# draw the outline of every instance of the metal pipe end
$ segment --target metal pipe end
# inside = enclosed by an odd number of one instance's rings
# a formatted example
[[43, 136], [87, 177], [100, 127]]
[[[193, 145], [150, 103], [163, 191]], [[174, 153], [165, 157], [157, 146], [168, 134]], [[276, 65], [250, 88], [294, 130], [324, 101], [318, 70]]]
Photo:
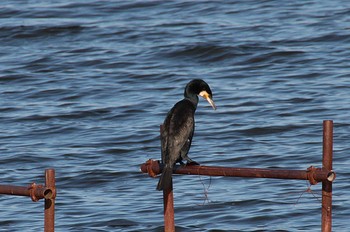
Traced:
[[327, 174], [327, 180], [331, 182], [333, 182], [334, 181], [336, 177], [336, 173], [332, 170]]
[[47, 199], [52, 199], [54, 195], [53, 192], [53, 190], [49, 188], [45, 190], [44, 193], [44, 198]]

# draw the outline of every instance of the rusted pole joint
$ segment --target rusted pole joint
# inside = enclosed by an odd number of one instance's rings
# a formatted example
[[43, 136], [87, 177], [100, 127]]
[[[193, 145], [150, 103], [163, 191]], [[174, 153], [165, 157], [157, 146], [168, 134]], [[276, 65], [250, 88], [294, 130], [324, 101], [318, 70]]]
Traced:
[[163, 171], [160, 168], [160, 162], [156, 160], [155, 160], [150, 159], [145, 162], [147, 163], [142, 164], [141, 167], [141, 171], [144, 173], [148, 173], [150, 177], [155, 177]]
[[42, 185], [37, 185], [36, 183], [32, 183], [28, 188], [29, 192], [29, 196], [31, 197], [32, 201], [36, 202], [41, 199], [51, 199], [55, 198], [55, 189], [45, 187]]
[[307, 170], [307, 178], [312, 186], [318, 183], [319, 182], [328, 181], [332, 182], [334, 181], [336, 177], [336, 173], [332, 170], [327, 170], [323, 168], [317, 168], [313, 166], [310, 166]]

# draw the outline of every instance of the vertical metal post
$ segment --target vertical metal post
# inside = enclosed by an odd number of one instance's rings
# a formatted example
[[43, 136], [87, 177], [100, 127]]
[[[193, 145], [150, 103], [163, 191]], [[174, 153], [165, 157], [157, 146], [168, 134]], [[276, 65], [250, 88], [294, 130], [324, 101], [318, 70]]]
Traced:
[[46, 169], [45, 172], [45, 186], [53, 189], [52, 197], [45, 199], [44, 218], [44, 231], [47, 232], [54, 232], [54, 228], [55, 208], [55, 197], [56, 193], [55, 184], [55, 170], [53, 169]]
[[164, 210], [164, 231], [167, 232], [175, 232], [174, 210], [174, 203], [173, 192], [172, 183], [171, 185], [171, 189], [164, 189], [163, 192]]
[[[322, 232], [331, 232], [332, 224], [332, 182], [326, 180], [322, 182]], [[325, 120], [323, 123], [323, 169], [330, 170], [334, 169], [332, 168], [333, 156], [333, 121], [329, 120]]]
[[[163, 194], [164, 214], [164, 231], [167, 232], [175, 232], [174, 210], [174, 206], [173, 189], [173, 182], [171, 178], [171, 188], [169, 189], [163, 189]], [[162, 135], [163, 125], [160, 125], [160, 137], [162, 141]], [[162, 163], [163, 161], [163, 155], [162, 157]]]

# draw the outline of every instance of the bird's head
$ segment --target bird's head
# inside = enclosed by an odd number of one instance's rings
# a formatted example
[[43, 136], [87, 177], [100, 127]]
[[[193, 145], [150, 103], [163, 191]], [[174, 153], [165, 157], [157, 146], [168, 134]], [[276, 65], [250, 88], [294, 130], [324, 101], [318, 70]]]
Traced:
[[190, 82], [187, 85], [185, 89], [185, 97], [189, 97], [190, 98], [194, 95], [198, 95], [202, 97], [207, 100], [214, 110], [216, 110], [216, 106], [212, 98], [212, 92], [208, 84], [204, 81], [200, 79], [195, 79]]

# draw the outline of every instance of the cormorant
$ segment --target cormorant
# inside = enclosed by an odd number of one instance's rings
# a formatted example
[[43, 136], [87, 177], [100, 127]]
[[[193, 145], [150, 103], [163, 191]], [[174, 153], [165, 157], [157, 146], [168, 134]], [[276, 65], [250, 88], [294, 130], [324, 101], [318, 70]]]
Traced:
[[212, 93], [208, 84], [204, 81], [200, 79], [194, 79], [187, 84], [184, 93], [184, 99], [176, 103], [168, 113], [164, 121], [161, 133], [161, 148], [162, 162], [164, 166], [163, 171], [157, 186], [157, 190], [169, 189], [171, 188], [173, 168], [176, 162], [183, 164], [182, 160], [186, 160], [188, 164], [198, 164], [190, 159], [187, 154], [190, 148], [195, 127], [194, 115], [198, 104], [198, 95], [206, 99], [215, 111], [216, 107], [212, 99]]

